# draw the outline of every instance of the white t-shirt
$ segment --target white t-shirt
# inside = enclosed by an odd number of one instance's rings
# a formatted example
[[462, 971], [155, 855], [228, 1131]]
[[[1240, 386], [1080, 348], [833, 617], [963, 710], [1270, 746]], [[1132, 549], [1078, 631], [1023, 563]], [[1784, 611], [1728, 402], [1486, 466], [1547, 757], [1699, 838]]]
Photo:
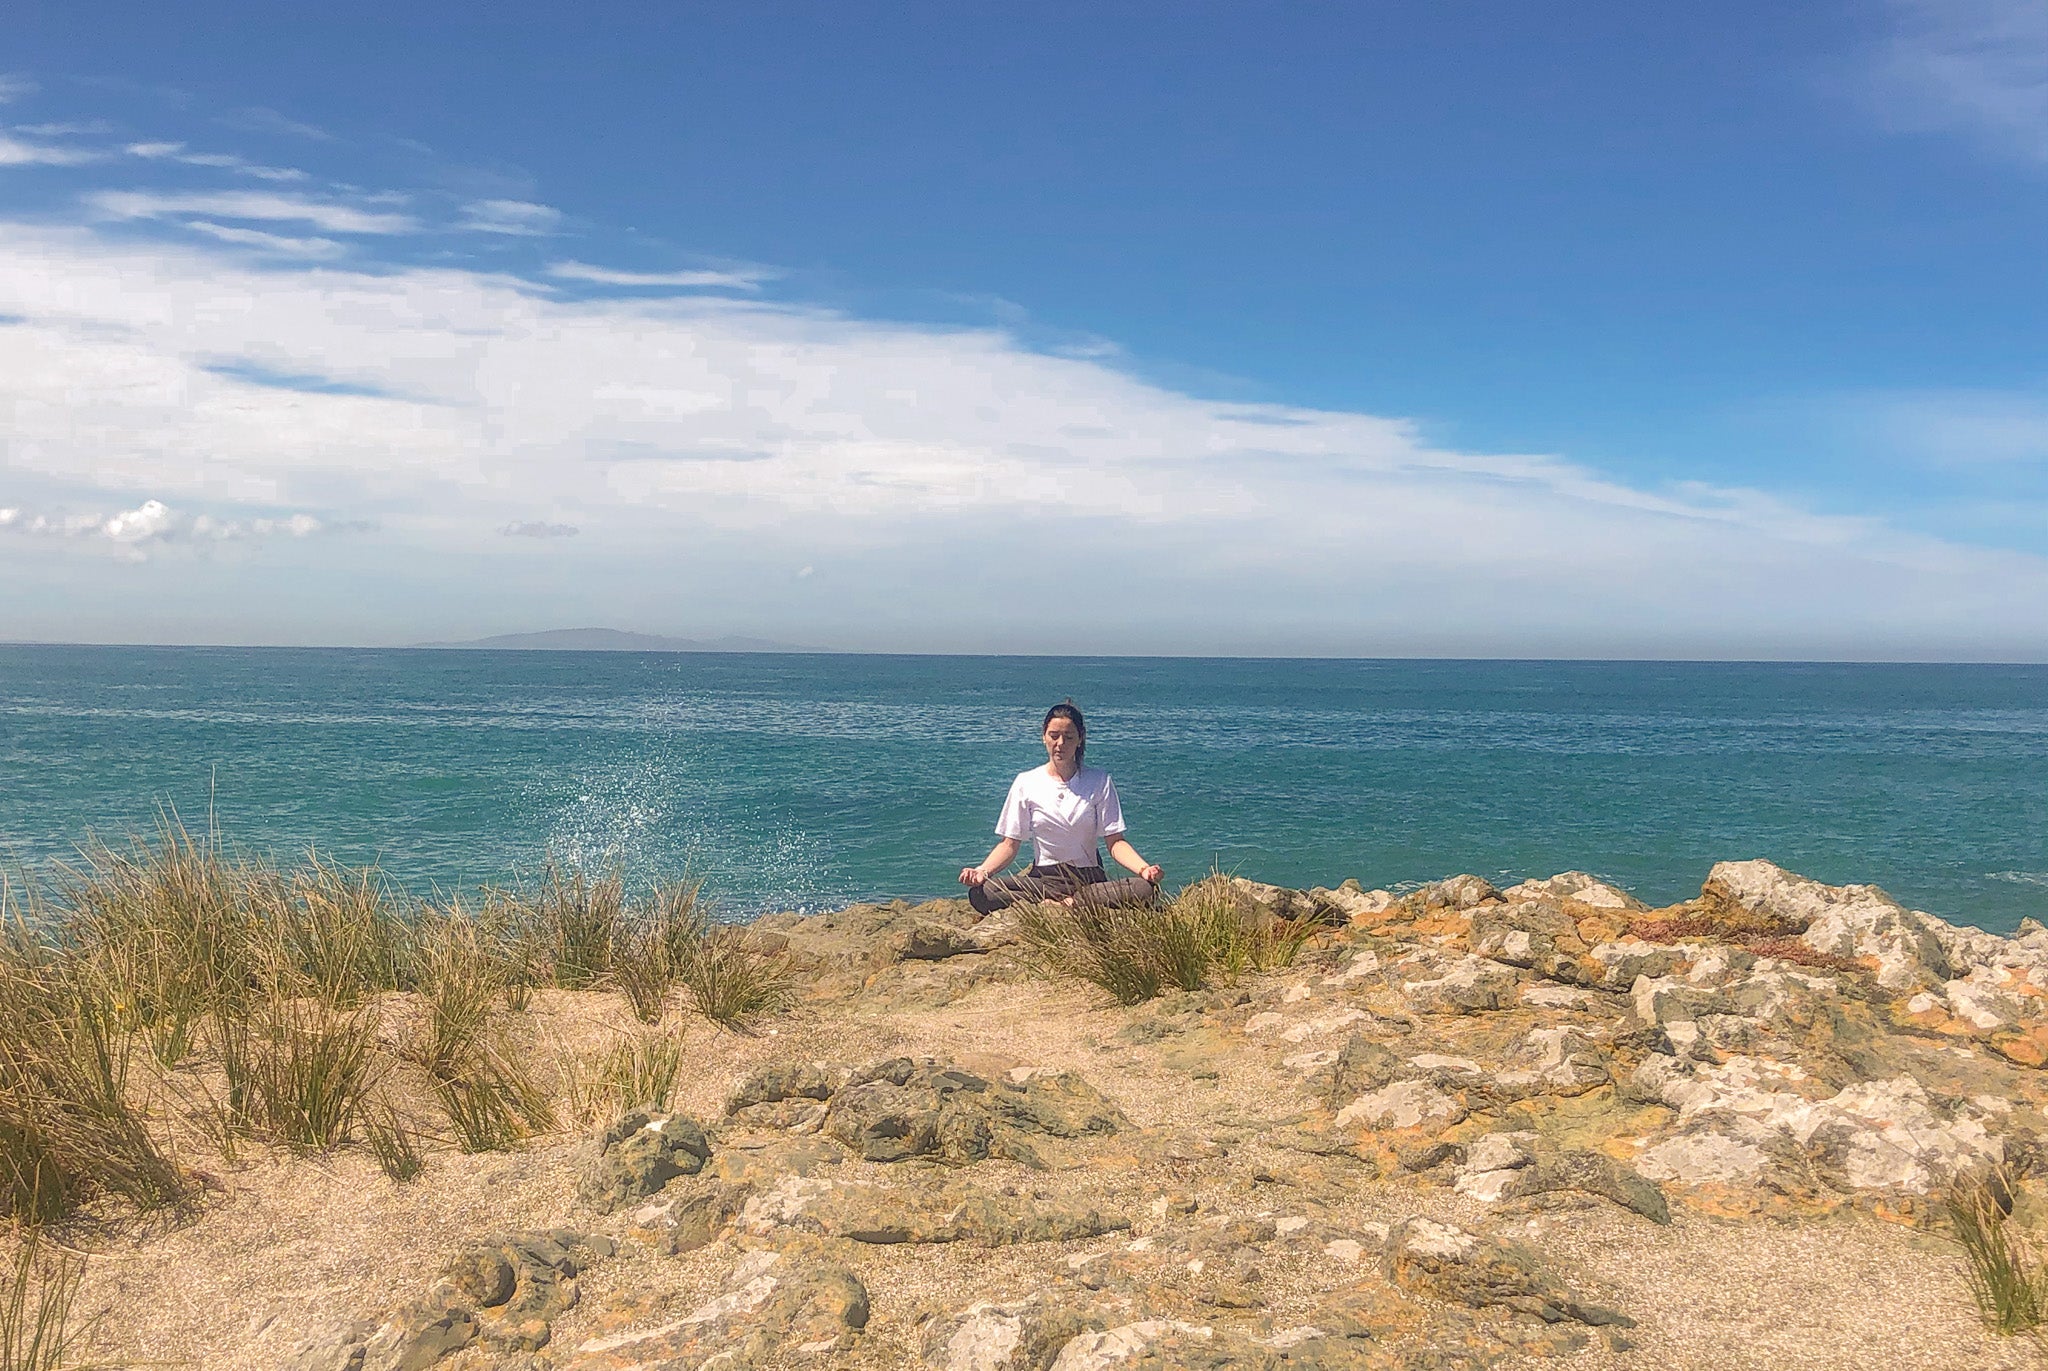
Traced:
[[1035, 866], [1063, 863], [1086, 867], [1098, 864], [1098, 842], [1126, 831], [1118, 794], [1107, 771], [1083, 766], [1071, 780], [1062, 780], [1043, 765], [1020, 773], [1012, 784], [994, 831], [1002, 837], [1035, 842]]

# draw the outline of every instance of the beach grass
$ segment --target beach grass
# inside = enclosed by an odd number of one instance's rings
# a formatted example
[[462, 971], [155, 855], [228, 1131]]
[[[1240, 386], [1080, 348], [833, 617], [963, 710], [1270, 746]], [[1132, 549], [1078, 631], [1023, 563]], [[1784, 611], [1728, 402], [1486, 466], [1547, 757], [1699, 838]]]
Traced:
[[1186, 887], [1161, 906], [1108, 905], [1077, 897], [1072, 905], [1048, 900], [1018, 907], [1018, 933], [1028, 959], [1044, 974], [1096, 984], [1123, 1005], [1142, 1003], [1169, 989], [1190, 990], [1289, 965], [1317, 928], [1312, 922], [1282, 919], [1261, 908], [1226, 874], [1214, 872]]
[[317, 1152], [361, 1147], [394, 1182], [418, 1177], [437, 1146], [468, 1152], [504, 1150], [584, 1119], [586, 1111], [669, 1102], [687, 1066], [677, 1031], [635, 1033], [601, 1056], [551, 1066], [530, 1014], [540, 990], [616, 998], [635, 1021], [657, 1026], [685, 1008], [724, 1028], [744, 1031], [795, 1003], [797, 984], [786, 963], [748, 930], [716, 923], [698, 881], [671, 882], [631, 899], [619, 870], [590, 874], [551, 860], [529, 888], [485, 891], [479, 902], [411, 900], [373, 868], [348, 867], [312, 852], [287, 869], [235, 853], [212, 825], [195, 834], [167, 810], [154, 830], [119, 845], [90, 839], [40, 887], [0, 880], [0, 1210], [32, 1228], [92, 1213], [102, 1218], [189, 1205], [201, 1186], [190, 1159], [195, 1140], [233, 1162], [244, 1145]]
[[2048, 1323], [2048, 1268], [2038, 1247], [2024, 1236], [2012, 1214], [2014, 1190], [2008, 1178], [1995, 1172], [1987, 1176], [1959, 1176], [1942, 1195], [1942, 1207], [1954, 1237], [1964, 1252], [1970, 1289], [1989, 1329], [2002, 1335], [2040, 1335]]
[[83, 1259], [61, 1252], [48, 1252], [33, 1231], [24, 1238], [16, 1252], [13, 1271], [0, 1304], [0, 1371], [57, 1371], [74, 1365], [73, 1350], [91, 1332], [92, 1320], [80, 1325], [72, 1316], [85, 1266]]

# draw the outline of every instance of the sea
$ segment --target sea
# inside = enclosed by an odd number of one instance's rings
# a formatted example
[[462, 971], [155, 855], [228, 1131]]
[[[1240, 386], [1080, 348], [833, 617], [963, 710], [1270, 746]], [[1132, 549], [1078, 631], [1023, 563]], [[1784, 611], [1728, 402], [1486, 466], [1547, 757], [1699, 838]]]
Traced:
[[548, 860], [623, 872], [633, 884], [695, 877], [730, 916], [956, 894], [958, 869], [983, 858], [1010, 778], [1045, 759], [1036, 736], [1046, 707], [1070, 697], [1087, 712], [1089, 762], [1113, 773], [1136, 846], [1177, 885], [1216, 869], [1295, 887], [1358, 881], [1397, 890], [1464, 871], [1497, 882], [1586, 869], [1656, 904], [1694, 895], [1715, 861], [1763, 857], [1828, 883], [1873, 882], [1913, 907], [1998, 932], [2048, 913], [2048, 666], [1010, 657], [0, 645], [0, 861], [12, 882], [46, 880], [88, 840], [147, 841], [168, 815], [249, 854], [289, 863], [309, 851], [380, 868], [397, 887], [441, 900], [532, 881]]

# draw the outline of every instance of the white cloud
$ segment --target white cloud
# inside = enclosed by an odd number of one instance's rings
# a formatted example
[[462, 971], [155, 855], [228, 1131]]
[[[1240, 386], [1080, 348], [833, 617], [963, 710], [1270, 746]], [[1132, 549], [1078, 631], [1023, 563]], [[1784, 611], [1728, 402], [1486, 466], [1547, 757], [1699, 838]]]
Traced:
[[18, 166], [41, 165], [57, 166], [80, 165], [98, 160], [100, 154], [92, 150], [41, 142], [26, 141], [0, 132], [0, 166]]
[[139, 560], [149, 546], [178, 542], [204, 544], [283, 537], [304, 538], [323, 531], [326, 526], [318, 518], [302, 512], [279, 517], [229, 518], [203, 513], [195, 515], [175, 510], [160, 499], [150, 498], [133, 507], [108, 514], [81, 511], [29, 513], [17, 507], [0, 508], [0, 532], [35, 538], [54, 538], [111, 545], [129, 560]]
[[263, 231], [214, 223], [206, 220], [185, 220], [184, 227], [224, 242], [285, 256], [307, 259], [325, 259], [345, 255], [349, 248], [336, 240], [319, 237], [300, 237], [275, 234]]
[[1876, 59], [1886, 115], [1907, 127], [1951, 127], [1973, 130], [2027, 159], [2048, 162], [2048, 5], [2038, 0], [1888, 0], [1896, 28]]
[[257, 191], [178, 193], [103, 191], [87, 195], [86, 204], [99, 214], [116, 219], [178, 218], [195, 215], [264, 221], [305, 222], [327, 232], [366, 235], [406, 234], [419, 226], [409, 215], [366, 210], [322, 200]]
[[170, 161], [185, 165], [230, 170], [259, 179], [277, 182], [296, 182], [308, 179], [307, 174], [297, 169], [276, 167], [253, 163], [234, 153], [196, 153], [188, 151], [182, 142], [132, 142], [123, 149], [128, 155], [149, 159]]
[[581, 531], [576, 526], [564, 523], [541, 521], [523, 521], [505, 525], [500, 531], [504, 536], [535, 539], [550, 539], [574, 537]]
[[555, 278], [628, 287], [720, 288], [726, 289], [755, 290], [765, 281], [774, 278], [778, 273], [766, 267], [751, 267], [741, 270], [697, 270], [666, 272], [637, 272], [617, 270], [577, 261], [561, 261], [547, 266], [547, 273]]
[[40, 88], [32, 79], [16, 74], [0, 74], [0, 104], [8, 103], [33, 95]]
[[[762, 632], [777, 629], [769, 586], [830, 554], [836, 574], [807, 582], [805, 603], [904, 645], [1001, 646], [1024, 569], [1050, 558], [1086, 585], [1075, 642], [1158, 647], [1271, 635], [1355, 650], [1397, 632], [1464, 634], [1444, 647], [1601, 640], [1639, 647], [1656, 633], [1752, 644], [1775, 633], [1794, 655], [1821, 653], [1819, 633], [1893, 643], [1967, 631], [2048, 647], [2048, 561], [1904, 535], [1873, 519], [1817, 515], [1761, 492], [1692, 485], [1644, 490], [1551, 457], [1463, 453], [1430, 446], [1408, 422], [1354, 413], [1204, 400], [1141, 382], [1096, 360], [1030, 353], [1001, 332], [898, 325], [717, 296], [568, 299], [508, 276], [445, 268], [260, 269], [198, 244], [113, 240], [94, 231], [0, 223], [0, 314], [24, 321], [0, 328], [0, 411], [11, 415], [0, 477], [148, 496], [173, 510], [199, 504], [319, 509], [378, 529], [350, 546], [381, 574], [407, 577], [409, 604], [510, 593], [502, 562], [520, 525], [602, 527], [579, 551], [577, 580], [532, 592], [611, 600], [658, 586], [713, 586]], [[1105, 640], [1105, 604], [1157, 638]], [[321, 385], [250, 385], [221, 360]]]
[[333, 142], [338, 141], [332, 133], [311, 124], [289, 118], [274, 110], [263, 107], [248, 107], [221, 118], [218, 122], [227, 127], [253, 132], [283, 134], [320, 142]]
[[485, 199], [471, 202], [464, 206], [464, 219], [458, 226], [467, 230], [514, 236], [546, 236], [555, 232], [563, 216], [559, 210], [545, 205], [510, 199]]

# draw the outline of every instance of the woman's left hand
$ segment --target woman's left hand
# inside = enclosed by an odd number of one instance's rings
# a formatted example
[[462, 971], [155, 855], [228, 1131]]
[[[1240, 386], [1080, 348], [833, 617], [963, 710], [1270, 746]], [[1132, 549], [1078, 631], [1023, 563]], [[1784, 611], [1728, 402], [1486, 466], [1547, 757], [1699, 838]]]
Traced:
[[1154, 885], [1158, 885], [1163, 877], [1163, 868], [1155, 864], [1146, 867], [1139, 873], [1141, 878]]

